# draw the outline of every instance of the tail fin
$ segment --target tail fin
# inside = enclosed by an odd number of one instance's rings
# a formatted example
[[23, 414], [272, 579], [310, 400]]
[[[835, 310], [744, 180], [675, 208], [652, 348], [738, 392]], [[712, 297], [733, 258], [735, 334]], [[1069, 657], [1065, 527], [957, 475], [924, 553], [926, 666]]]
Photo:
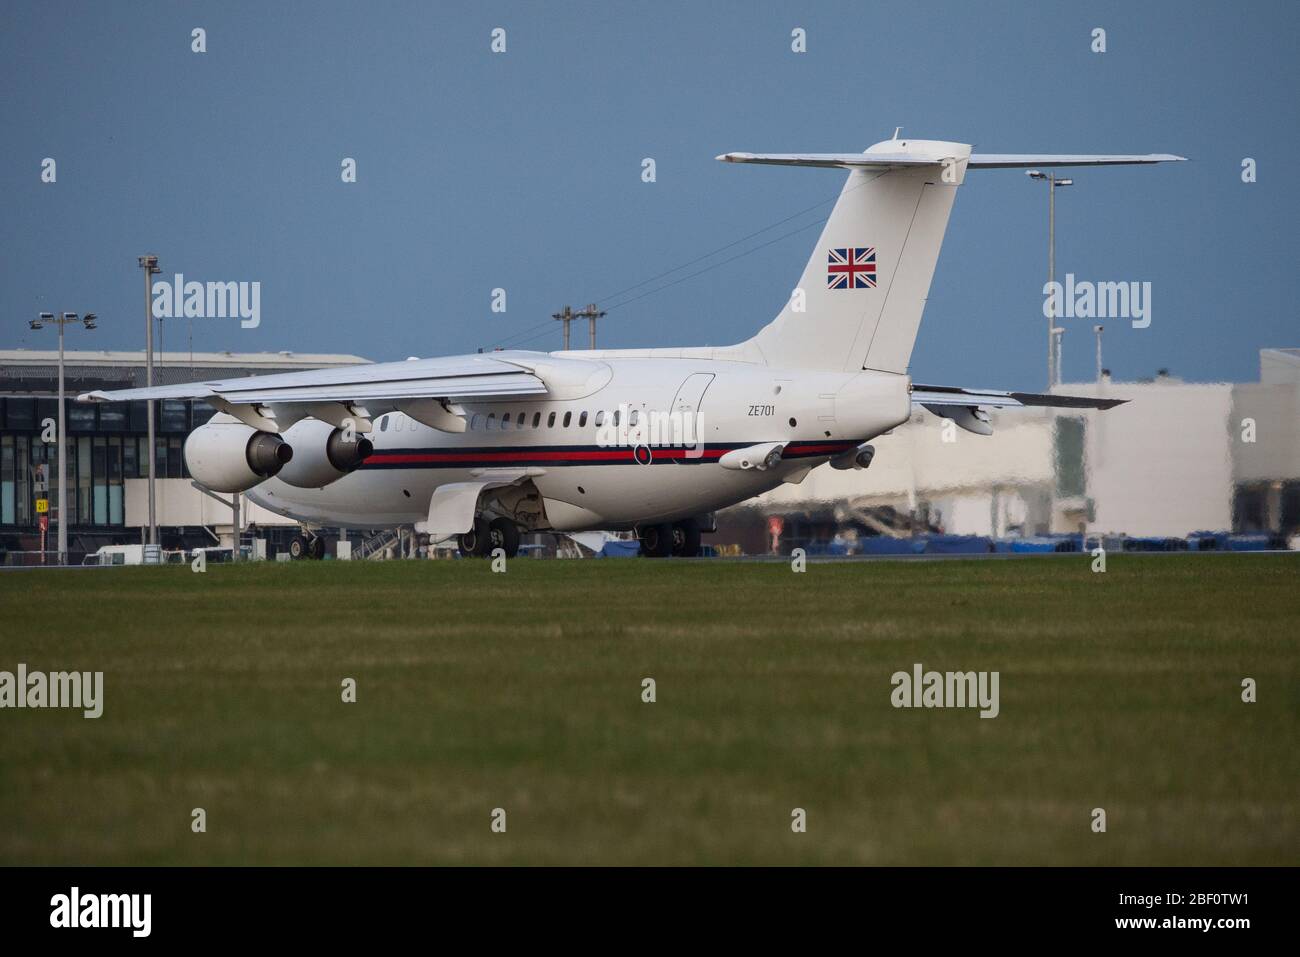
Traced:
[[862, 154], [765, 157], [734, 153], [725, 158], [735, 162], [783, 162], [792, 165], [840, 166], [855, 163], [793, 294], [777, 318], [751, 340], [770, 364], [851, 372], [866, 368], [905, 373], [954, 199], [971, 147], [963, 144], [908, 140], [879, 143]]
[[972, 155], [970, 145], [949, 142], [894, 139], [855, 154], [726, 154], [717, 158], [729, 162], [843, 168], [851, 171], [793, 294], [777, 318], [748, 341], [773, 365], [843, 371], [871, 370], [906, 373], [957, 188], [962, 184], [967, 168], [1142, 164], [1183, 158], [1169, 155]]

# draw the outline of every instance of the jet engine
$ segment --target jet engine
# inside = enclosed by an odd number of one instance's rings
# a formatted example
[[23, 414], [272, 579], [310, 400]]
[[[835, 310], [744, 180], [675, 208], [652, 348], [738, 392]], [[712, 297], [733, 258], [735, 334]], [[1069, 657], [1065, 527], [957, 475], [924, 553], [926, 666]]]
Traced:
[[242, 492], [277, 474], [294, 457], [292, 447], [275, 434], [257, 430], [228, 416], [218, 416], [189, 434], [184, 446], [184, 455], [187, 467], [193, 478], [210, 490], [222, 492]]
[[344, 431], [318, 419], [305, 419], [298, 422], [284, 432], [284, 438], [294, 449], [293, 460], [278, 474], [280, 479], [290, 485], [301, 488], [320, 488], [337, 480], [358, 468], [373, 451], [373, 445], [370, 440], [352, 431]]

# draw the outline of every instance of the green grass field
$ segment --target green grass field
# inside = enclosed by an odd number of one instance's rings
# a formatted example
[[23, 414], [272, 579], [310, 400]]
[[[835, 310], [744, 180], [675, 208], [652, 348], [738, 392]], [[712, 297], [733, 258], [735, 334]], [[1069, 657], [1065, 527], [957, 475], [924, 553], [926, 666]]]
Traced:
[[[1110, 556], [1106, 574], [1092, 574], [1084, 556], [1018, 561], [814, 563], [800, 576], [781, 563], [516, 560], [502, 576], [482, 562], [309, 563], [211, 567], [204, 576], [183, 567], [0, 573], [0, 670], [103, 670], [105, 707], [98, 721], [72, 711], [0, 710], [0, 864], [645, 864], [1300, 864], [1300, 556]], [[890, 675], [920, 661], [927, 669], [1000, 671], [1000, 717], [982, 721], [974, 710], [898, 710], [890, 706]], [[1242, 677], [1257, 679], [1259, 702], [1241, 702]], [[808, 833], [791, 833], [792, 808], [807, 809]], [[1107, 833], [1091, 833], [1092, 808], [1107, 809]], [[207, 833], [191, 833], [192, 808], [207, 810]], [[357, 679], [358, 702], [341, 702], [343, 678]], [[657, 680], [657, 702], [641, 702], [642, 678]], [[507, 833], [491, 833], [490, 813], [505, 808]]]

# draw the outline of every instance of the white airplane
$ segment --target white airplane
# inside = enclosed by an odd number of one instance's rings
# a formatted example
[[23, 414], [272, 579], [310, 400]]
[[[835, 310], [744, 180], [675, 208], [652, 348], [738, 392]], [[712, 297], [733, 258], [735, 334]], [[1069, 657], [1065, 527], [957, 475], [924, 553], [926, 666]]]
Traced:
[[1021, 406], [1112, 407], [1117, 401], [912, 384], [908, 365], [956, 191], [972, 169], [1146, 164], [1184, 159], [1173, 155], [977, 155], [965, 144], [897, 138], [861, 154], [724, 154], [724, 162], [848, 169], [848, 178], [792, 295], [776, 319], [735, 346], [634, 350], [508, 351], [85, 394], [82, 401], [182, 398], [207, 400], [219, 413], [187, 438], [184, 457], [194, 480], [215, 491], [246, 492], [255, 503], [309, 525], [366, 528], [411, 526], [434, 542], [456, 538], [463, 554], [482, 557], [498, 547], [513, 556], [522, 531], [636, 530], [645, 556], [695, 555], [712, 512], [804, 478], [814, 467], [866, 468], [874, 452], [868, 441], [905, 423], [918, 404], [976, 434], [991, 434], [985, 409]]

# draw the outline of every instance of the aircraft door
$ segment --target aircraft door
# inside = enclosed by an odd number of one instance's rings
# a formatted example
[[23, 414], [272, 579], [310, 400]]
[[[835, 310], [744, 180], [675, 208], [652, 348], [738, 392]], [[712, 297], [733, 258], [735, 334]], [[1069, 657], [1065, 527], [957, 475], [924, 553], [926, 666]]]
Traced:
[[674, 398], [671, 410], [674, 436], [664, 436], [663, 441], [674, 441], [688, 448], [684, 458], [677, 459], [679, 463], [696, 459], [701, 456], [705, 439], [705, 430], [701, 412], [702, 401], [705, 393], [716, 376], [711, 373], [693, 373], [684, 380]]

